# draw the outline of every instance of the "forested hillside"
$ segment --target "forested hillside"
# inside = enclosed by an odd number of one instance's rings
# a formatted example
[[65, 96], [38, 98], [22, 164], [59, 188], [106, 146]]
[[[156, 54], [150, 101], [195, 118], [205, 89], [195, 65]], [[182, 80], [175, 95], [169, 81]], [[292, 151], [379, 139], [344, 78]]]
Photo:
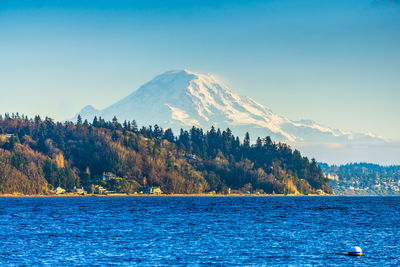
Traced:
[[337, 176], [337, 179], [330, 181], [332, 187], [336, 194], [345, 195], [400, 195], [400, 166], [384, 166], [368, 163], [354, 163], [337, 166], [336, 165], [330, 166], [328, 164], [320, 163], [321, 168], [325, 173]]
[[242, 142], [228, 129], [224, 131], [212, 128], [206, 132], [194, 127], [189, 131], [181, 131], [177, 137], [170, 129], [164, 130], [156, 125], [138, 128], [135, 121], [119, 123], [115, 117], [110, 123], [96, 117], [92, 122], [82, 121], [79, 116], [77, 123], [68, 122], [60, 123], [48, 118], [42, 119], [38, 116], [31, 120], [24, 116], [6, 114], [0, 118], [0, 193], [47, 194], [55, 187], [59, 186], [69, 190], [75, 187], [89, 188], [96, 184], [104, 183], [98, 177], [104, 172], [112, 172], [123, 179], [102, 184], [111, 190], [119, 192], [133, 193], [144, 187], [159, 186], [165, 193], [201, 193], [211, 191], [219, 193], [227, 193], [229, 188], [243, 192], [292, 193], [311, 194], [321, 190], [327, 193], [332, 193], [328, 181], [315, 161], [301, 156], [300, 152], [282, 143], [275, 143], [268, 137], [256, 139], [256, 143], [252, 145], [248, 133]]

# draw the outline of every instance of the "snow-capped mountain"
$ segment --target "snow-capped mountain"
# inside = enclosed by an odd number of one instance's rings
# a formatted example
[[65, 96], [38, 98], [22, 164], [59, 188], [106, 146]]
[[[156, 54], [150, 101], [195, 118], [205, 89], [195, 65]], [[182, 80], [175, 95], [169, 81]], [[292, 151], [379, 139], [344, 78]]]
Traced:
[[250, 98], [241, 96], [233, 92], [211, 75], [198, 74], [187, 70], [179, 70], [175, 71], [169, 71], [159, 75], [120, 101], [102, 110], [98, 110], [88, 105], [79, 113], [83, 119], [92, 120], [96, 115], [110, 121], [115, 115], [121, 121], [134, 119], [140, 125], [152, 125], [157, 124], [165, 128], [172, 128], [176, 135], [181, 128], [188, 129], [195, 126], [208, 130], [213, 126], [223, 129], [229, 128], [242, 139], [247, 131], [253, 138], [271, 136], [272, 140], [288, 142], [292, 144], [299, 143], [348, 143], [379, 142], [384, 140], [370, 133], [363, 134], [347, 132], [330, 128], [309, 120], [293, 121], [277, 114]]

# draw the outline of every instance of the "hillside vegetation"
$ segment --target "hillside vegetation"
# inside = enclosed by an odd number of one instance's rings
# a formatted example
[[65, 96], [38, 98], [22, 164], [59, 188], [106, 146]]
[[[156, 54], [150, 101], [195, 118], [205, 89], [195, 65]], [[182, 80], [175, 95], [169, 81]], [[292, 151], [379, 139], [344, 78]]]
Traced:
[[400, 195], [400, 166], [384, 166], [368, 163], [354, 163], [337, 166], [336, 165], [330, 166], [324, 163], [319, 163], [324, 173], [336, 175], [337, 179], [329, 181], [336, 194], [343, 195]]
[[291, 149], [287, 144], [275, 143], [268, 137], [258, 138], [252, 146], [248, 133], [242, 142], [228, 129], [223, 131], [213, 128], [206, 132], [201, 129], [193, 127], [190, 131], [182, 131], [175, 137], [171, 129], [164, 130], [156, 125], [139, 129], [134, 121], [120, 124], [115, 117], [111, 122], [95, 118], [93, 122], [83, 121], [79, 117], [76, 123], [69, 122], [61, 123], [48, 118], [42, 119], [37, 116], [32, 120], [24, 116], [6, 114], [5, 118], [0, 116], [0, 193], [47, 194], [55, 187], [61, 187], [70, 190], [75, 187], [85, 187], [90, 191], [93, 185], [103, 183], [98, 177], [104, 172], [111, 172], [122, 178], [103, 185], [113, 191], [131, 193], [148, 186], [160, 186], [165, 193], [201, 193], [212, 191], [219, 193], [227, 193], [229, 188], [243, 192], [259, 192], [287, 194], [291, 193], [310, 194], [320, 192], [332, 193], [328, 180], [324, 177], [320, 168], [315, 161], [302, 156], [299, 151]]

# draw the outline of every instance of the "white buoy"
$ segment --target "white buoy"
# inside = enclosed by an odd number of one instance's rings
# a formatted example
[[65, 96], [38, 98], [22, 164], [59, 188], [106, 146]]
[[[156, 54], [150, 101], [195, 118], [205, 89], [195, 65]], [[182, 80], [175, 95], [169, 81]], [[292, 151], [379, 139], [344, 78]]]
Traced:
[[362, 255], [362, 250], [361, 248], [357, 246], [354, 246], [350, 248], [348, 254], [350, 256], [362, 256], [363, 254]]

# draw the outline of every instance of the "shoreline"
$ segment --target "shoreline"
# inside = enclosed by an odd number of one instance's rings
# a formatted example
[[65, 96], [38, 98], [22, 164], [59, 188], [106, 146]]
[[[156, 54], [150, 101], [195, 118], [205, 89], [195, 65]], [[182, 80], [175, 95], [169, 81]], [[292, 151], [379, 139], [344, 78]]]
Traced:
[[[52, 195], [34, 195], [12, 194], [0, 194], [0, 198], [87, 198], [98, 197], [102, 198], [125, 197], [160, 197], [183, 197], [181, 198], [188, 197], [215, 197], [219, 198], [224, 197], [330, 197], [341, 196], [343, 195], [336, 195], [332, 194], [322, 195], [312, 194], [308, 195], [290, 194], [286, 195], [282, 194], [159, 194], [161, 195], [153, 194], [116, 194], [102, 195], [92, 194], [80, 195], [74, 194]], [[342, 196], [344, 197], [351, 197], [353, 196]]]
[[160, 198], [165, 197], [178, 197], [182, 198], [189, 197], [214, 197], [218, 198], [229, 197], [400, 197], [400, 195], [341, 195], [329, 194], [323, 195], [311, 194], [307, 195], [291, 194], [286, 195], [282, 194], [158, 194], [113, 194], [105, 195], [91, 194], [81, 195], [73, 194], [51, 195], [34, 195], [12, 194], [0, 194], [0, 198], [87, 198], [98, 197], [103, 198], [134, 197], [141, 198], [156, 197]]

